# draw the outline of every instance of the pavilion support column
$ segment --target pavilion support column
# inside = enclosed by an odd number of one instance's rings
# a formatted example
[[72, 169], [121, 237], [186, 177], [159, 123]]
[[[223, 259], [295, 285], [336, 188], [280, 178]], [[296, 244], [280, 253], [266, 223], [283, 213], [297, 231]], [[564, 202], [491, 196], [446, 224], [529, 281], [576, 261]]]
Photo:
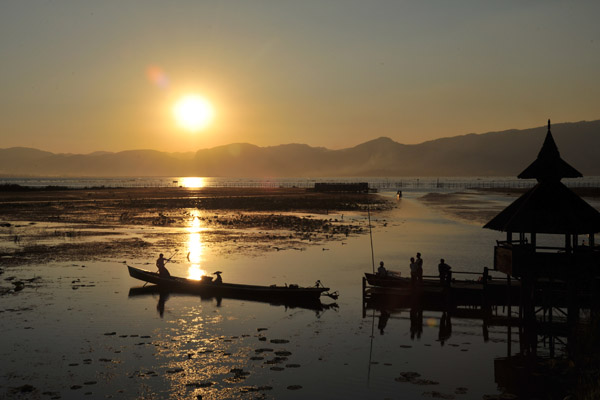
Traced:
[[522, 321], [525, 339], [526, 339], [526, 348], [529, 354], [535, 355], [537, 350], [537, 325], [534, 300], [535, 286], [537, 275], [534, 268], [534, 270], [529, 269], [522, 275], [521, 282], [522, 295], [521, 299], [522, 317]]
[[570, 278], [567, 284], [568, 286], [568, 293], [567, 297], [568, 305], [568, 312], [567, 319], [569, 324], [574, 324], [578, 322], [579, 318], [579, 309], [578, 286], [578, 276]]

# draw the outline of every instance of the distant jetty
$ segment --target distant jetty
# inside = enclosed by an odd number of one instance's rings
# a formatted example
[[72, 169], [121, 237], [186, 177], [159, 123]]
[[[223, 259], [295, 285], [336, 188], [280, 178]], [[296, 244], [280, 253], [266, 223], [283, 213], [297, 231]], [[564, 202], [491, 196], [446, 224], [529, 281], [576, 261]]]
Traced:
[[367, 193], [370, 191], [368, 182], [353, 183], [335, 182], [337, 183], [324, 182], [314, 183], [314, 191], [321, 192], [356, 193]]

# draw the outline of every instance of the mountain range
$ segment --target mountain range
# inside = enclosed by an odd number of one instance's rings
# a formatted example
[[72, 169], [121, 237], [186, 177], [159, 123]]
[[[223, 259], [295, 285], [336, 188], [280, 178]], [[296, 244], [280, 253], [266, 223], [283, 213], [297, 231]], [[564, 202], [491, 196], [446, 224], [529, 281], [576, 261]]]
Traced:
[[[516, 176], [536, 158], [547, 131], [547, 126], [528, 129], [463, 135], [439, 139], [413, 145], [400, 144], [384, 136], [350, 148], [335, 150], [301, 144], [289, 144], [267, 147], [261, 147], [245, 143], [232, 144], [185, 153], [170, 153], [151, 150], [134, 150], [118, 152], [96, 152], [88, 154], [60, 154], [29, 148], [17, 147], [0, 149], [0, 176], [63, 176], [84, 177], [133, 176], [202, 176], [225, 177], [334, 177], [405, 176]], [[585, 175], [600, 176], [600, 163], [598, 152], [600, 148], [600, 120], [552, 124], [552, 134], [563, 159]]]

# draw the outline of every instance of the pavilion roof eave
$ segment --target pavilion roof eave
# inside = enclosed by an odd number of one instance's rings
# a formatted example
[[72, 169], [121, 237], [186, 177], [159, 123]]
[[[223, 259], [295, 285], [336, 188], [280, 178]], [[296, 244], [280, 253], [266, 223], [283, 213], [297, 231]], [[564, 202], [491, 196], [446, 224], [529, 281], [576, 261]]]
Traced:
[[517, 176], [520, 179], [540, 179], [557, 177], [564, 178], [576, 178], [584, 176], [580, 172], [560, 158], [559, 159], [550, 161], [542, 159], [537, 159]]
[[560, 182], [554, 181], [539, 183], [512, 203], [486, 224], [483, 228], [507, 232], [562, 234], [592, 234], [600, 232], [600, 212], [591, 206]]

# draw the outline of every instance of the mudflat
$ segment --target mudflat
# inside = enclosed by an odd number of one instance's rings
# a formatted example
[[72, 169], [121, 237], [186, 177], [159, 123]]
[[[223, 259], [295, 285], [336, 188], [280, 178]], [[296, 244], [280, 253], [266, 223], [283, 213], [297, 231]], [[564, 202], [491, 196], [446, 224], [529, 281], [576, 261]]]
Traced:
[[0, 267], [36, 262], [100, 260], [134, 258], [143, 253], [157, 253], [166, 248], [175, 248], [186, 239], [188, 232], [181, 228], [204, 228], [206, 244], [219, 243], [224, 252], [231, 251], [245, 252], [290, 249], [299, 249], [325, 241], [342, 240], [349, 235], [362, 233], [367, 228], [360, 222], [344, 217], [344, 213], [363, 212], [369, 207], [372, 212], [388, 209], [393, 206], [389, 200], [375, 194], [349, 193], [321, 193], [302, 188], [157, 188], [114, 188], [72, 189], [50, 188], [32, 190], [19, 187], [0, 191]]

